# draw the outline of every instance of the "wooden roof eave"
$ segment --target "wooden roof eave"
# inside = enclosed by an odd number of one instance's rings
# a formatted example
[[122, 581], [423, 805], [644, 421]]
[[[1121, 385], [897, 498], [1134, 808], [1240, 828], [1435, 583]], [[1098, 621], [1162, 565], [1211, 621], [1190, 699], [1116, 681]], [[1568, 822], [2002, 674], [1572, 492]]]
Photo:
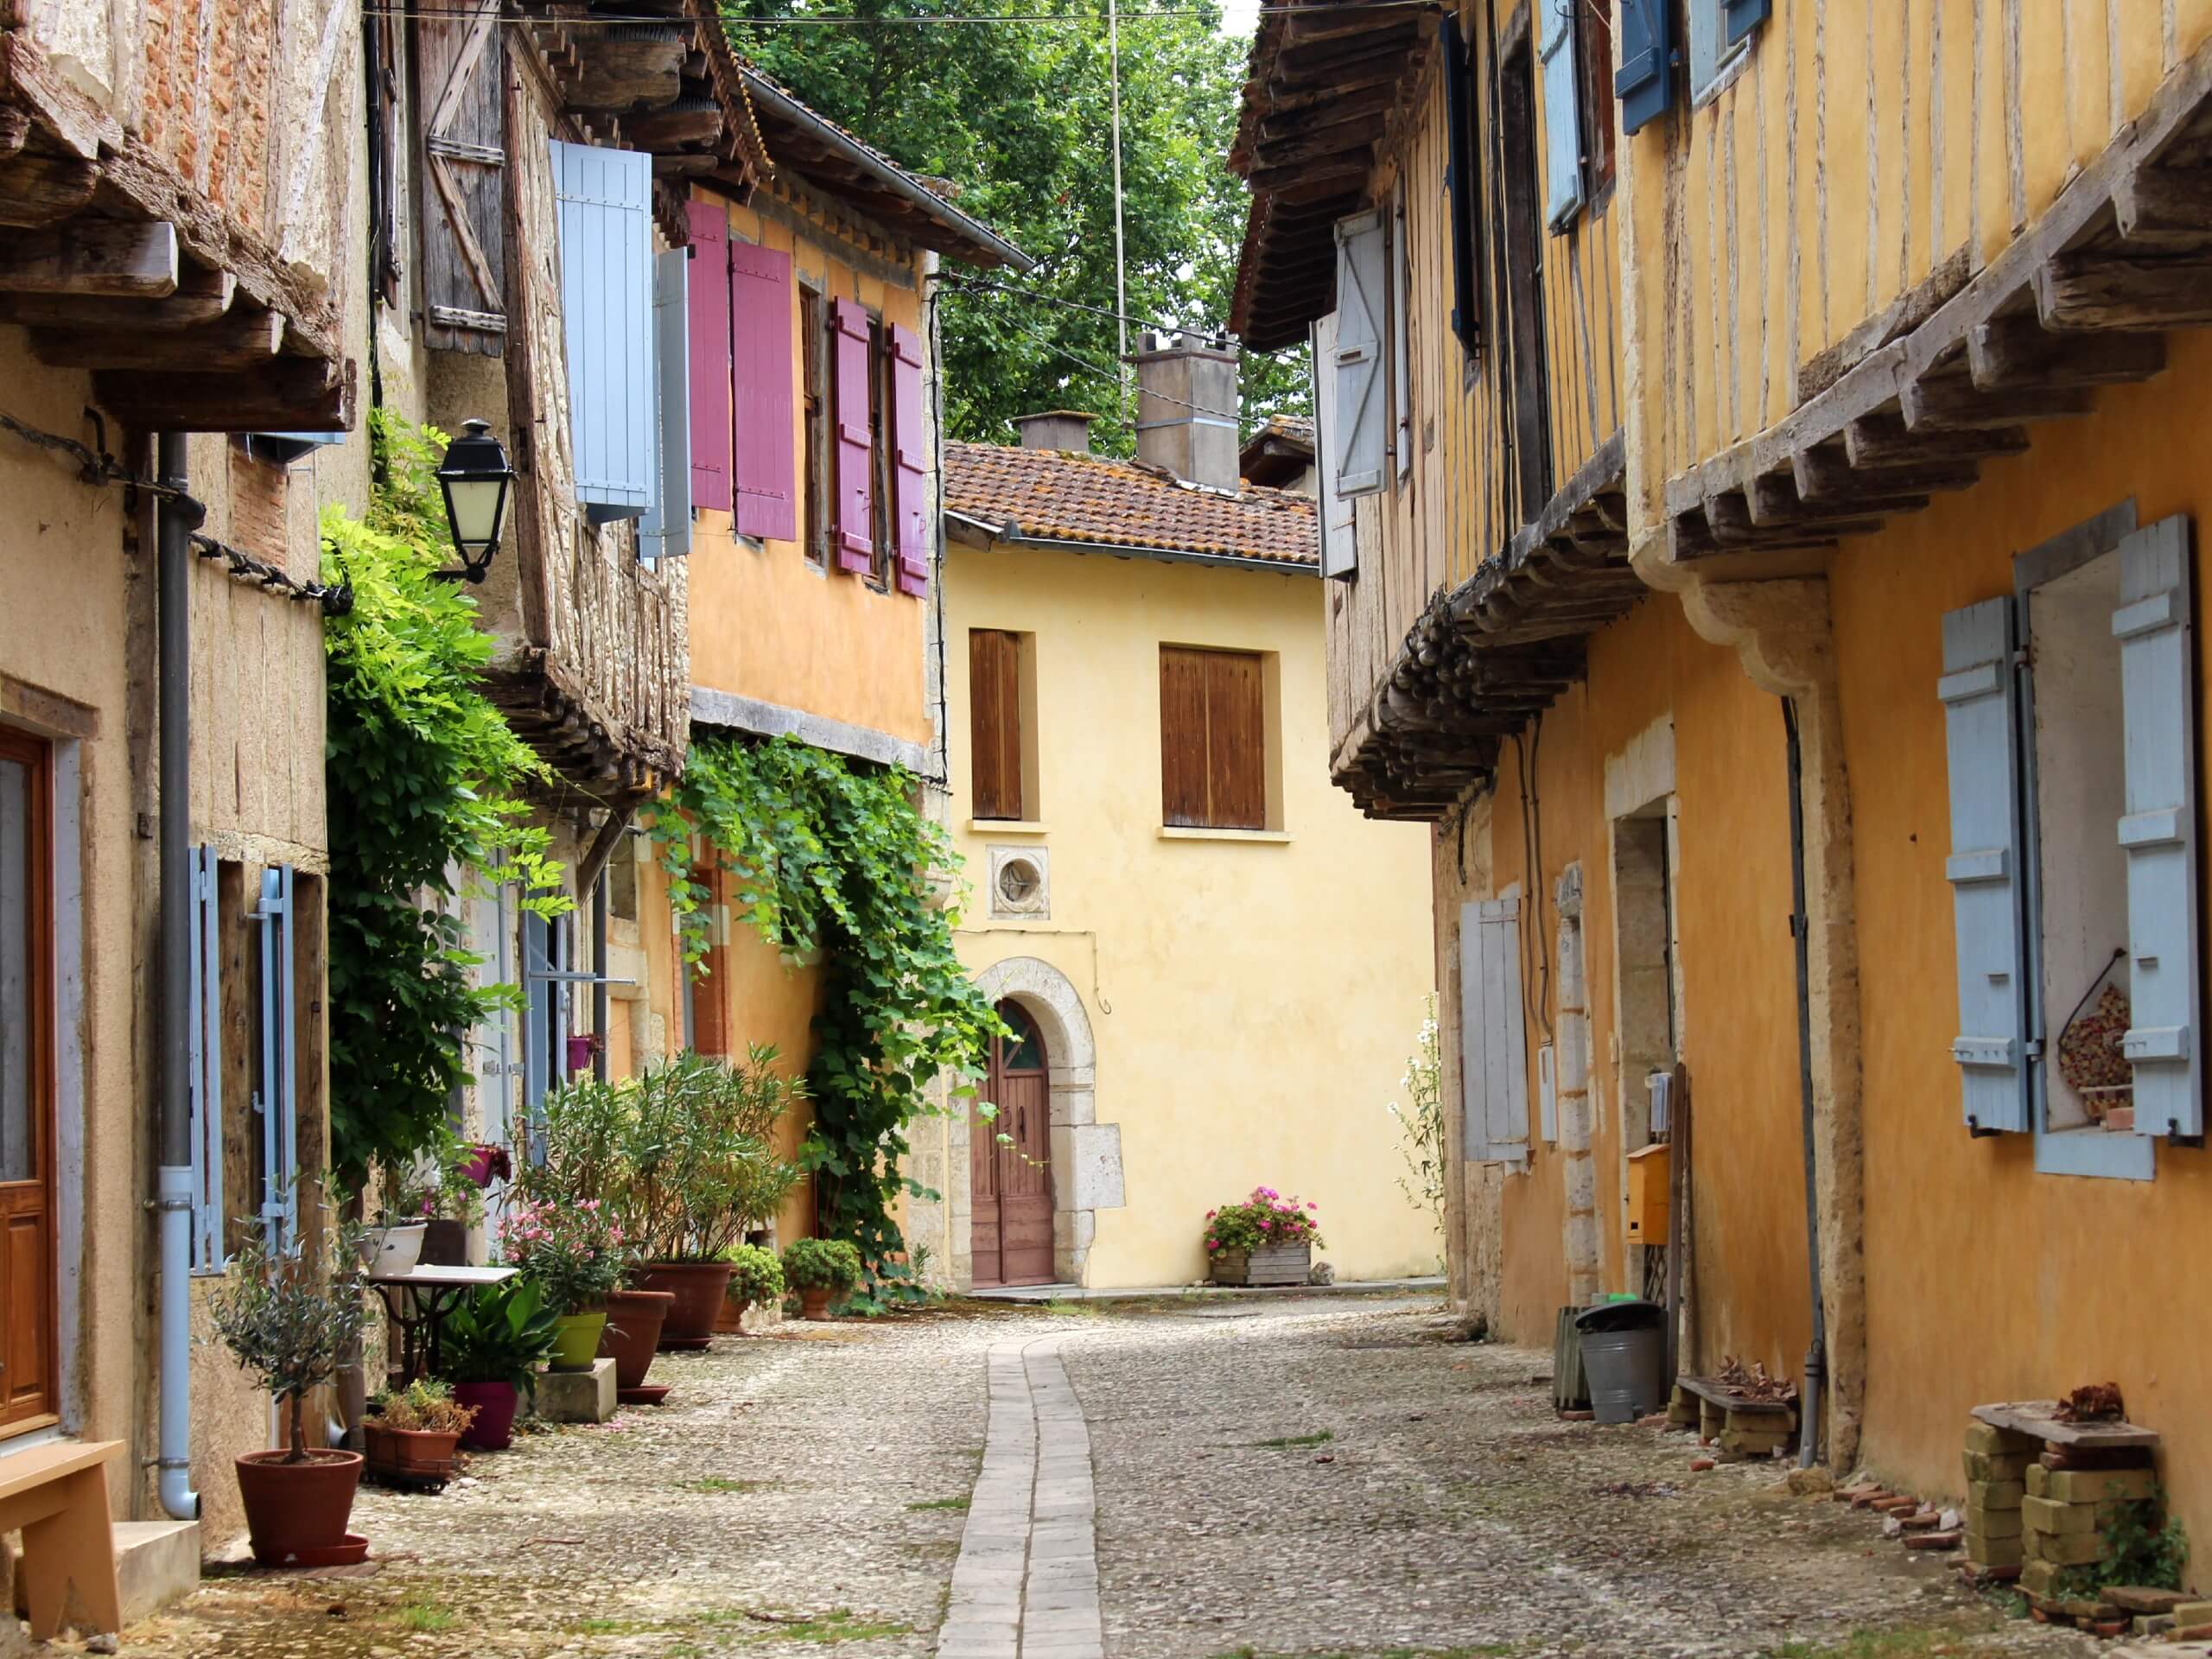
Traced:
[[1891, 515], [1923, 510], [1935, 494], [1972, 488], [1982, 461], [2025, 451], [2031, 426], [2089, 413], [2095, 387], [2150, 378], [2165, 367], [2167, 331], [2212, 324], [2212, 43], [2205, 44], [2169, 77], [2141, 115], [2121, 129], [2099, 157], [2060, 190], [2040, 219], [1961, 284], [1938, 272], [1955, 291], [1931, 309], [1904, 307], [1892, 338], [1868, 343], [1860, 359], [1771, 427], [1667, 480], [1661, 557], [1712, 579], [1793, 575], [1850, 537], [1879, 531]]
[[91, 371], [96, 401], [124, 423], [156, 430], [348, 429], [353, 425], [354, 369], [342, 353], [334, 311], [322, 286], [188, 185], [157, 155], [55, 72], [28, 29], [0, 29], [0, 223], [11, 228], [0, 253], [0, 321], [28, 327], [33, 353], [51, 365]]

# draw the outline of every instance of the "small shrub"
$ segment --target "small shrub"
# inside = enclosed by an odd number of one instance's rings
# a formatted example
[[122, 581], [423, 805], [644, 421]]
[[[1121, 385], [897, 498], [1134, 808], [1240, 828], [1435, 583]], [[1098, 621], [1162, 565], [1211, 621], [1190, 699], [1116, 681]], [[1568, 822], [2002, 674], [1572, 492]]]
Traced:
[[825, 1288], [836, 1293], [849, 1292], [860, 1282], [864, 1268], [857, 1247], [844, 1240], [801, 1239], [786, 1247], [782, 1256], [782, 1271], [788, 1284], [795, 1289]]
[[782, 1300], [786, 1287], [784, 1268], [773, 1252], [761, 1246], [740, 1243], [731, 1249], [728, 1255], [734, 1268], [728, 1294], [755, 1305], [772, 1306]]
[[1204, 1236], [1209, 1256], [1225, 1251], [1253, 1251], [1267, 1246], [1306, 1244], [1316, 1248], [1325, 1243], [1318, 1230], [1317, 1205], [1292, 1197], [1287, 1199], [1272, 1188], [1258, 1185], [1246, 1200], [1208, 1211]]
[[398, 1390], [385, 1387], [371, 1398], [370, 1404], [383, 1427], [402, 1432], [464, 1433], [478, 1415], [477, 1408], [461, 1405], [454, 1400], [449, 1383], [426, 1376]]

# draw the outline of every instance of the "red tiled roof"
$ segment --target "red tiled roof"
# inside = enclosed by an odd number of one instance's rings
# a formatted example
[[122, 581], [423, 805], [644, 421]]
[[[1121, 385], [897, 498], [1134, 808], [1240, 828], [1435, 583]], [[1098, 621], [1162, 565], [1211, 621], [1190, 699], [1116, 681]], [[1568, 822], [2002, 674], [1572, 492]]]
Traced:
[[947, 509], [993, 525], [1011, 537], [1095, 543], [1304, 568], [1319, 565], [1314, 502], [1306, 497], [1273, 488], [1247, 486], [1234, 495], [1188, 485], [1148, 467], [1088, 454], [954, 442], [945, 450], [945, 503]]

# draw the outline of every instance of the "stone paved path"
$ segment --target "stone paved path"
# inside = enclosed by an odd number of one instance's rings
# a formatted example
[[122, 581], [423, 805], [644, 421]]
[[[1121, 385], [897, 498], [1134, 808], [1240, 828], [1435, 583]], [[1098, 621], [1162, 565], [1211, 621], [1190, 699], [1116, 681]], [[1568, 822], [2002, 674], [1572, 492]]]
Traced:
[[125, 1655], [259, 1659], [551, 1659], [551, 1656], [880, 1659], [1451, 1659], [1560, 1655], [1867, 1659], [2086, 1653], [2088, 1644], [2012, 1619], [1961, 1590], [1944, 1565], [1905, 1554], [1840, 1505], [1782, 1496], [1776, 1470], [1747, 1465], [1691, 1475], [1682, 1437], [1557, 1421], [1548, 1408], [1544, 1355], [1447, 1342], [1434, 1300], [1162, 1303], [1105, 1312], [955, 1310], [918, 1319], [798, 1328], [658, 1363], [678, 1392], [670, 1408], [525, 1439], [436, 1498], [365, 1492], [354, 1514], [381, 1562], [366, 1576], [229, 1575], [126, 1638]]

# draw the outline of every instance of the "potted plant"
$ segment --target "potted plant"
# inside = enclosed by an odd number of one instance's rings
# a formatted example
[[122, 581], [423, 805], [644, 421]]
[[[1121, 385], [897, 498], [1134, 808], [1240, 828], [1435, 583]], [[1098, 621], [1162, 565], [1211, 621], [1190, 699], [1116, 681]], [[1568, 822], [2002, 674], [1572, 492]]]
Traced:
[[781, 1302], [786, 1289], [782, 1266], [773, 1251], [750, 1243], [734, 1245], [729, 1252], [732, 1271], [716, 1327], [721, 1333], [742, 1334], [742, 1319], [748, 1307], [755, 1306], [772, 1306]]
[[450, 1386], [439, 1379], [420, 1378], [402, 1389], [385, 1389], [372, 1398], [363, 1428], [369, 1475], [392, 1484], [439, 1488], [456, 1471], [458, 1443], [478, 1414], [475, 1408], [455, 1402]]
[[1211, 1281], [1219, 1285], [1304, 1285], [1310, 1277], [1312, 1248], [1323, 1243], [1318, 1230], [1317, 1205], [1294, 1197], [1287, 1198], [1273, 1189], [1257, 1185], [1247, 1199], [1208, 1211], [1203, 1234]]
[[334, 1381], [344, 1357], [359, 1339], [365, 1322], [364, 1272], [352, 1230], [313, 1250], [270, 1251], [264, 1230], [256, 1228], [208, 1306], [213, 1328], [245, 1370], [255, 1374], [279, 1408], [288, 1408], [288, 1445], [283, 1449], [244, 1454], [236, 1459], [236, 1471], [255, 1557], [264, 1565], [328, 1565], [363, 1557], [367, 1543], [346, 1530], [364, 1460], [358, 1452], [308, 1447], [305, 1400], [311, 1390]]
[[570, 1204], [524, 1202], [512, 1209], [500, 1224], [503, 1258], [540, 1288], [544, 1306], [555, 1314], [557, 1332], [550, 1368], [564, 1371], [588, 1370], [596, 1357], [607, 1319], [606, 1296], [622, 1284], [631, 1258], [624, 1231], [601, 1199], [593, 1198]]
[[857, 1248], [849, 1241], [811, 1239], [798, 1240], [785, 1249], [780, 1264], [785, 1280], [799, 1293], [804, 1318], [814, 1321], [827, 1320], [832, 1297], [849, 1294], [861, 1281], [864, 1265]]
[[676, 1298], [670, 1293], [622, 1287], [609, 1291], [605, 1298], [606, 1322], [600, 1339], [599, 1354], [615, 1360], [618, 1399], [626, 1403], [660, 1404], [669, 1390], [664, 1385], [647, 1385], [645, 1379], [658, 1346], [664, 1319]]
[[377, 1166], [378, 1199], [377, 1221], [363, 1230], [359, 1245], [362, 1261], [370, 1278], [389, 1278], [404, 1275], [420, 1262], [429, 1220], [435, 1210], [438, 1186], [434, 1174], [409, 1166], [379, 1163]]
[[503, 1450], [512, 1443], [512, 1428], [522, 1394], [534, 1398], [534, 1367], [550, 1355], [556, 1338], [556, 1316], [544, 1306], [543, 1293], [537, 1282], [518, 1275], [513, 1280], [475, 1289], [448, 1313], [442, 1336], [441, 1370], [457, 1402], [474, 1408], [477, 1414], [464, 1432], [461, 1445], [482, 1450]]

